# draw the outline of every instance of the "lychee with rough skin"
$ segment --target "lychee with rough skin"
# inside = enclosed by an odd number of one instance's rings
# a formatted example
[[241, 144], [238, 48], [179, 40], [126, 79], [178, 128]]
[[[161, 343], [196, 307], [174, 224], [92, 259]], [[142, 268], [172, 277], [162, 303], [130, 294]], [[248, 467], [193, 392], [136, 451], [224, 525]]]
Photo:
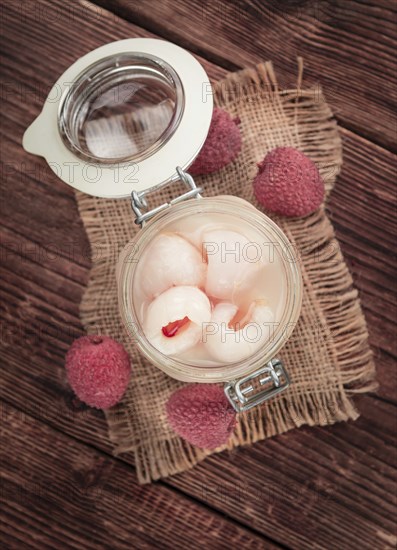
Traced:
[[128, 354], [122, 345], [109, 337], [92, 335], [79, 338], [71, 346], [66, 356], [65, 364], [68, 382], [79, 399], [91, 407], [102, 409], [107, 409], [118, 403], [124, 394], [129, 382], [131, 370], [130, 361]]
[[258, 164], [259, 171], [253, 182], [254, 192], [259, 203], [267, 210], [288, 217], [306, 216], [318, 209], [324, 198], [325, 189], [323, 180], [315, 163], [303, 153], [292, 147], [278, 147], [269, 152], [262, 162]]
[[191, 175], [205, 175], [219, 170], [234, 160], [241, 150], [242, 140], [240, 130], [238, 126], [240, 119], [233, 119], [225, 110], [215, 107], [213, 113], [210, 128], [205, 142], [198, 156], [188, 170]]
[[226, 397], [222, 388], [214, 384], [190, 384], [174, 392], [167, 402], [166, 409], [168, 420], [174, 431], [181, 437], [193, 445], [205, 449], [214, 449], [226, 443], [230, 437], [236, 425], [236, 413]]

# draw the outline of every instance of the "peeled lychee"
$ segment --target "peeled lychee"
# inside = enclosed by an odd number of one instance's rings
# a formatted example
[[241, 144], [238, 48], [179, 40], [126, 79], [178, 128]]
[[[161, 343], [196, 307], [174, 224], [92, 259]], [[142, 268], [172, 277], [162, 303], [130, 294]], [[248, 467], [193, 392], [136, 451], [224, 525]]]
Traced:
[[262, 162], [258, 165], [259, 171], [253, 182], [255, 196], [260, 204], [267, 210], [285, 216], [292, 217], [305, 216], [318, 209], [324, 198], [324, 184], [316, 164], [304, 154], [293, 147], [278, 147], [268, 153]]
[[118, 403], [127, 388], [130, 377], [130, 359], [124, 347], [114, 340], [106, 336], [86, 336], [78, 339], [74, 342], [67, 353], [65, 366], [69, 383], [78, 398], [90, 406], [102, 409], [107, 409]]
[[193, 163], [189, 168], [189, 173], [196, 175], [208, 174], [219, 170], [234, 160], [241, 150], [242, 141], [240, 131], [238, 127], [239, 119], [232, 119], [230, 115], [225, 110], [215, 107], [213, 113], [210, 128], [205, 142], [199, 154]]
[[168, 420], [174, 431], [192, 445], [205, 449], [213, 449], [225, 444], [232, 433], [236, 424], [236, 413], [226, 397], [222, 388], [213, 384], [190, 384], [174, 392], [167, 402], [166, 409]]

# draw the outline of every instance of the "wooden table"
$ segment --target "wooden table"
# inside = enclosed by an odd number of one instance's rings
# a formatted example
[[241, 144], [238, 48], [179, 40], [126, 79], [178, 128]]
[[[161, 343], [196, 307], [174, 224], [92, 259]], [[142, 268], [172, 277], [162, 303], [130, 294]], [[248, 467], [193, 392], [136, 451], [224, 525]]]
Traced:
[[[159, 0], [35, 1], [4, 0], [1, 13], [3, 22], [2, 147], [2, 272], [1, 295], [2, 323], [2, 457], [3, 543], [5, 548], [279, 548], [374, 549], [391, 548], [396, 544], [395, 505], [396, 477], [395, 471], [396, 397], [393, 279], [393, 227], [395, 119], [393, 111], [395, 89], [395, 20], [391, 1], [328, 0], [275, 2], [210, 0], [202, 2]], [[73, 190], [55, 177], [44, 161], [26, 154], [21, 147], [22, 133], [39, 112], [53, 82], [78, 57], [100, 45], [121, 38], [159, 35], [197, 54], [212, 79], [262, 60], [272, 59], [283, 87], [292, 87], [296, 80], [296, 55], [305, 57], [305, 85], [320, 82], [339, 122], [344, 143], [344, 166], [328, 208], [361, 297], [376, 358], [380, 386], [376, 394], [356, 396], [361, 418], [327, 428], [303, 428], [252, 446], [209, 458], [192, 471], [146, 486], [137, 486], [134, 468], [124, 456], [114, 459], [103, 414], [82, 405], [67, 388], [64, 378], [64, 354], [73, 340], [84, 333], [77, 312], [90, 267], [88, 244], [76, 207]]]

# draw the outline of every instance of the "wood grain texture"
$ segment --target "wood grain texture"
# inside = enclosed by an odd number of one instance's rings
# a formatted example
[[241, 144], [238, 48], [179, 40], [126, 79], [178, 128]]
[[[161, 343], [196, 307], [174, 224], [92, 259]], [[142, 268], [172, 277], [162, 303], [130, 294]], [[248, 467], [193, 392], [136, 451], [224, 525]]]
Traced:
[[[363, 120], [358, 135], [349, 130], [358, 124], [357, 111], [345, 102], [344, 167], [328, 205], [342, 248], [360, 292], [378, 365], [380, 389], [376, 396], [362, 396], [356, 402], [362, 415], [358, 421], [331, 427], [298, 430], [252, 447], [208, 459], [192, 471], [149, 487], [138, 488], [128, 454], [115, 461], [102, 413], [86, 407], [74, 398], [64, 379], [63, 357], [72, 340], [83, 333], [77, 311], [90, 266], [88, 245], [71, 190], [49, 171], [44, 161], [25, 154], [20, 145], [23, 131], [37, 114], [53, 82], [62, 71], [79, 56], [107, 41], [150, 33], [92, 4], [68, 3], [37, 1], [24, 8], [18, 2], [6, 1], [2, 12], [5, 23], [2, 144], [2, 188], [6, 199], [1, 206], [1, 331], [3, 422], [8, 451], [5, 457], [6, 543], [18, 549], [32, 539], [32, 547], [78, 546], [84, 538], [87, 547], [147, 547], [171, 543], [177, 548], [180, 535], [184, 546], [218, 548], [239, 546], [272, 548], [270, 541], [287, 548], [390, 548], [395, 542], [395, 443], [396, 391], [393, 294], [395, 218], [393, 214], [395, 159], [388, 151], [361, 136], [366, 136], [386, 145]], [[105, 463], [105, 496], [88, 511], [86, 495], [74, 500], [67, 494], [43, 494], [30, 488], [45, 485], [50, 474], [63, 487], [70, 485], [74, 468], [91, 471], [89, 464]], [[214, 38], [202, 23], [201, 55], [213, 60]], [[224, 68], [200, 59], [213, 80], [226, 74]], [[381, 106], [376, 105], [377, 123], [386, 131], [390, 120]], [[320, 71], [321, 54], [312, 72], [328, 88], [325, 71]], [[353, 13], [368, 13], [368, 4], [349, 3]], [[266, 40], [268, 57], [276, 60], [280, 49]], [[173, 12], [175, 21], [186, 11], [186, 4], [178, 1]], [[158, 33], [167, 35], [164, 21], [158, 16]], [[253, 64], [257, 59], [247, 51], [243, 64]], [[125, 498], [120, 504], [112, 498], [117, 488]], [[69, 527], [65, 529], [64, 509], [72, 516]], [[219, 57], [230, 58], [227, 48], [218, 48]], [[18, 498], [20, 487], [28, 486], [28, 494]], [[153, 14], [160, 3], [168, 9], [167, 2], [152, 4]], [[239, 24], [241, 29], [249, 23], [243, 17]], [[380, 3], [377, 12], [387, 9], [387, 4]], [[333, 70], [336, 76], [341, 65], [336, 64]], [[379, 42], [380, 58], [385, 45]], [[371, 24], [362, 16], [362, 26]], [[369, 72], [369, 87], [374, 86]], [[175, 42], [185, 43], [176, 35]], [[296, 29], [290, 31], [294, 41]]]
[[[393, 464], [394, 449], [392, 439], [395, 422], [395, 408], [368, 396], [358, 402], [362, 417], [358, 422], [332, 428], [329, 434], [325, 429], [300, 430], [274, 441], [279, 441], [275, 451], [270, 441], [255, 446], [255, 453], [251, 449], [225, 455], [212, 461], [207, 461], [192, 472], [168, 481], [183, 491], [206, 503], [209, 498], [212, 505], [258, 531], [273, 537], [279, 530], [276, 541], [295, 547], [309, 547], [318, 516], [326, 518], [330, 512], [329, 491], [338, 496], [336, 503], [332, 501], [333, 522], [344, 522], [346, 517], [364, 531], [369, 545], [378, 542], [377, 532], [393, 534], [392, 505], [379, 505], [386, 487], [395, 483]], [[77, 304], [63, 305], [63, 311], [75, 311], [73, 325], [73, 315], [59, 312], [59, 306], [46, 305], [37, 294], [53, 278], [26, 281], [25, 274], [31, 270], [27, 268], [22, 277], [15, 279], [15, 286], [4, 287], [4, 302], [10, 308], [5, 316], [6, 320], [17, 319], [22, 313], [25, 326], [30, 326], [29, 337], [24, 340], [28, 347], [18, 347], [18, 321], [2, 354], [8, 366], [3, 374], [2, 397], [28, 415], [33, 415], [41, 421], [76, 438], [109, 452], [111, 448], [102, 414], [86, 407], [73, 397], [64, 380], [63, 356], [73, 335], [66, 332], [69, 325], [76, 326], [78, 335]], [[282, 517], [276, 514], [262, 515], [265, 496], [258, 498], [258, 493], [266, 495], [288, 512], [287, 517], [297, 523], [301, 514], [311, 516], [311, 528], [306, 532], [296, 532], [296, 526], [286, 530]], [[348, 548], [357, 533], [352, 533], [352, 538], [344, 538], [343, 531], [334, 532], [328, 524], [319, 543], [324, 547], [328, 538], [343, 548]], [[364, 505], [353, 508], [351, 493], [357, 501], [357, 487], [364, 483], [365, 490], [360, 495], [361, 502], [370, 507], [376, 506], [377, 514], [369, 526], [367, 516], [361, 517]], [[22, 308], [15, 303], [13, 296], [18, 288], [23, 290], [18, 294]], [[9, 263], [12, 270], [17, 271], [18, 263]], [[65, 280], [65, 297], [71, 293]], [[295, 508], [291, 504], [297, 497], [299, 502]], [[247, 499], [246, 506], [241, 506], [241, 498]], [[296, 441], [297, 449], [293, 450], [292, 441]], [[341, 493], [341, 471], [344, 484]], [[322, 482], [327, 489], [323, 495]], [[14, 392], [17, 381], [19, 392]], [[127, 454], [121, 459], [130, 460]]]
[[[5, 521], [0, 529], [11, 548], [74, 548], [78, 549], [117, 548], [123, 549], [144, 548], [184, 549], [198, 541], [205, 547], [228, 549], [231, 541], [240, 547], [254, 549], [273, 549], [277, 546], [261, 538], [170, 488], [156, 483], [144, 488], [137, 485], [133, 471], [126, 465], [64, 435], [11, 407], [2, 404], [2, 477], [1, 494]], [[12, 447], [13, 454], [6, 452]]]
[[[207, 464], [199, 465], [191, 475], [184, 473], [170, 480], [179, 487], [188, 487], [190, 492], [206, 484], [209, 501], [217, 506], [224, 499], [242, 522], [250, 522], [257, 529], [271, 529], [275, 540], [293, 548], [383, 548], [393, 544], [394, 539], [393, 533], [395, 497], [392, 490], [396, 480], [392, 455], [393, 440], [395, 431], [392, 406], [363, 397], [361, 401], [363, 416], [355, 423], [323, 429], [318, 428], [298, 430], [272, 439], [218, 460], [211, 457]], [[392, 452], [387, 459], [378, 452], [379, 444]]]
[[[373, 2], [369, 0], [308, 0], [276, 1], [244, 0], [236, 2], [205, 0], [201, 2], [162, 0], [143, 0], [136, 2], [125, 0], [113, 0], [111, 9], [138, 25], [162, 35], [230, 70], [234, 70], [268, 59], [275, 63], [281, 86], [285, 88], [294, 88], [296, 69], [296, 58], [299, 54], [305, 58], [305, 77], [307, 81], [324, 87], [327, 100], [340, 121], [348, 128], [382, 145], [392, 148], [396, 148], [396, 71], [395, 56], [396, 12], [394, 2]], [[95, 0], [98, 5], [107, 6], [107, 0]]]

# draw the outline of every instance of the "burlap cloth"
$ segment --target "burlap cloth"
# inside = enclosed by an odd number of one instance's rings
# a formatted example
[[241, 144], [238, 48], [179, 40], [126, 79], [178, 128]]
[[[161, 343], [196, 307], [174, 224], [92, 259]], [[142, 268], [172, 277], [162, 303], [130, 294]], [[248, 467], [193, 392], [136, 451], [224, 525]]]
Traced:
[[[276, 398], [240, 416], [237, 428], [227, 448], [249, 444], [303, 425], [325, 425], [356, 418], [358, 414], [351, 400], [352, 393], [369, 391], [375, 387], [372, 356], [367, 341], [367, 332], [357, 293], [335, 237], [333, 228], [323, 208], [308, 217], [290, 220], [273, 217], [300, 252], [304, 282], [303, 305], [300, 320], [291, 338], [279, 354], [290, 374], [292, 383], [288, 390]], [[116, 453], [133, 452], [139, 482], [144, 483], [180, 472], [192, 467], [211, 453], [191, 446], [178, 437], [168, 425], [165, 413], [165, 404], [171, 393], [182, 385], [153, 366], [139, 354], [124, 332], [118, 310], [115, 273], [115, 266], [119, 252], [137, 231], [129, 200], [106, 200], [77, 193], [78, 206], [91, 244], [93, 264], [88, 285], [81, 306], [81, 319], [88, 333], [104, 333], [120, 341], [126, 346], [132, 361], [132, 377], [127, 391], [121, 403], [106, 413], [110, 437], [114, 443]], [[243, 147], [236, 161], [216, 174], [195, 179], [205, 190], [205, 196], [232, 194], [255, 203], [252, 192], [252, 180], [257, 171], [256, 163], [273, 147], [290, 145], [302, 150], [316, 162], [325, 180], [327, 193], [331, 190], [342, 163], [341, 142], [336, 123], [320, 89], [301, 89], [300, 76], [295, 90], [279, 90], [271, 62], [232, 75], [214, 85], [215, 103], [241, 119]], [[173, 189], [159, 191], [158, 204], [169, 200], [179, 190]]]

